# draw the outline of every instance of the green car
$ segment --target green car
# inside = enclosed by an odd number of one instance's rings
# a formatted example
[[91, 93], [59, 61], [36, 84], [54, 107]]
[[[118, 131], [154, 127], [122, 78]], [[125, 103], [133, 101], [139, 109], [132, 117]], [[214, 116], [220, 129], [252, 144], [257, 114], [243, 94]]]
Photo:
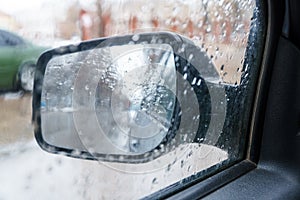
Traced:
[[33, 80], [36, 63], [37, 59], [42, 52], [48, 48], [36, 46], [25, 40], [19, 36], [13, 33], [0, 29], [0, 89], [1, 91], [22, 89], [26, 91], [32, 91], [33, 87]]

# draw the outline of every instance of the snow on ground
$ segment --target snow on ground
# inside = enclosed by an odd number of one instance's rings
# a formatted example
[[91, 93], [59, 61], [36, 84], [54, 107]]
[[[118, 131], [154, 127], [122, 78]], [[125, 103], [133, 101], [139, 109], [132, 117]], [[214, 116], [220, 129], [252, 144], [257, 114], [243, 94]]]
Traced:
[[[182, 156], [178, 158], [178, 154], [170, 154], [166, 162], [162, 158], [155, 163], [135, 164], [102, 163], [94, 161], [88, 161], [66, 157], [61, 155], [55, 155], [44, 152], [38, 146], [34, 140], [28, 142], [5, 146], [0, 146], [0, 199], [6, 200], [31, 199], [70, 199], [74, 200], [81, 199], [135, 199], [151, 193], [178, 181], [183, 177], [191, 176], [195, 171], [199, 171], [220, 162], [227, 158], [227, 154], [219, 149], [207, 145], [203, 145], [191, 154], [191, 146], [187, 147], [188, 151], [184, 152]], [[168, 161], [173, 161], [172, 165], [166, 165]], [[165, 162], [162, 168], [156, 166]], [[184, 166], [181, 160], [184, 160]]]
[[[26, 144], [19, 144], [23, 146], [15, 146], [16, 150], [9, 149], [9, 151], [2, 150], [0, 153], [0, 181], [1, 185], [0, 190], [0, 199], [46, 199], [83, 199], [80, 193], [80, 185], [78, 185], [78, 176], [79, 170], [74, 161], [69, 158], [60, 159], [60, 156], [48, 154], [44, 152], [36, 145], [35, 141], [31, 141]], [[12, 154], [7, 152], [14, 152]]]

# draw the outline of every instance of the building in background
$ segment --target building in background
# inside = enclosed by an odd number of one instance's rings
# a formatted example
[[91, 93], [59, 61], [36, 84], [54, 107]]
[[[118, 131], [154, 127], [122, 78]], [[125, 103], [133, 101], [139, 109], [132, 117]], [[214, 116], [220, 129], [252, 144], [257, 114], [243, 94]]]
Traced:
[[9, 30], [15, 32], [16, 32], [20, 29], [21, 29], [22, 26], [11, 16], [2, 11], [0, 11], [0, 29], [4, 29]]

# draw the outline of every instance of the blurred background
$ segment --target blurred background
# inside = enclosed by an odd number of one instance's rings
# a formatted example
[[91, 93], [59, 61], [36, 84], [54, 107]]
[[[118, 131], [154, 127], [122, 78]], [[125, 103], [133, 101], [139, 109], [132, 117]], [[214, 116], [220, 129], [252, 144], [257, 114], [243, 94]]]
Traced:
[[143, 31], [166, 30], [177, 32], [185, 35], [189, 37], [203, 41], [212, 41], [225, 44], [234, 43], [234, 45], [245, 45], [248, 32], [254, 4], [252, 1], [234, 1], [230, 0], [216, 1], [198, 1], [194, 0], [188, 1], [181, 0], [173, 1], [159, 1], [155, 0], [147, 3], [141, 0], [74, 0], [67, 0], [63, 1], [55, 0], [34, 0], [22, 2], [16, 0], [2, 1], [0, 11], [0, 28], [9, 30], [15, 32], [37, 44], [49, 46], [56, 46], [69, 41], [79, 41], [99, 37]]

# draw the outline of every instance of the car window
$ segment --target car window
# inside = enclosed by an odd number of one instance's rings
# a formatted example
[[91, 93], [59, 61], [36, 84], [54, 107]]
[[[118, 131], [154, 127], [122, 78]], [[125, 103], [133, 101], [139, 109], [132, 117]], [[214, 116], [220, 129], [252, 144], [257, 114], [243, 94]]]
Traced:
[[1, 30], [0, 31], [0, 46], [15, 46], [24, 44], [24, 41], [19, 37], [11, 33]]
[[[0, 188], [0, 199], [139, 199], [162, 190], [176, 191], [221, 171], [245, 158], [247, 143], [250, 113], [264, 35], [263, 14], [260, 3], [253, 0], [193, 0], [189, 1], [181, 0], [164, 1], [125, 0], [61, 1], [57, 0], [27, 1], [14, 7], [20, 1], [12, 0], [4, 3], [0, 10], [0, 19], [8, 23], [5, 28], [25, 37], [35, 44], [54, 48], [70, 44], [77, 45], [81, 42], [101, 37], [132, 36], [126, 48], [92, 49], [84, 51], [84, 59], [78, 61], [78, 53], [54, 57], [48, 64], [45, 73], [44, 89], [42, 95], [41, 111], [51, 112], [63, 111], [67, 116], [73, 103], [88, 100], [87, 95], [93, 94], [92, 106], [95, 110], [94, 125], [106, 130], [112, 127], [107, 125], [114, 118], [117, 129], [127, 130], [131, 112], [134, 108], [134, 98], [128, 100], [120, 93], [141, 94], [140, 88], [134, 85], [148, 79], [154, 80], [155, 91], [164, 90], [171, 96], [168, 103], [178, 101], [180, 106], [179, 116], [174, 123], [166, 106], [162, 109], [154, 111], [165, 117], [171, 125], [177, 124], [176, 143], [170, 145], [171, 150], [159, 157], [142, 163], [124, 162], [124, 157], [107, 157], [105, 161], [70, 158], [62, 151], [51, 154], [42, 150], [34, 136], [36, 124], [31, 124], [32, 114], [32, 93], [16, 89], [1, 92], [0, 101], [1, 120], [0, 125], [0, 179], [4, 184]], [[179, 49], [194, 66], [199, 76], [191, 77], [182, 71], [179, 79], [173, 79], [176, 56], [171, 57], [171, 61], [164, 55], [159, 60], [171, 67], [166, 77], [157, 77], [160, 67], [150, 73], [147, 68], [138, 66], [143, 53], [134, 53], [123, 50], [139, 41], [141, 33], [157, 33], [166, 32], [179, 35], [181, 40], [195, 48], [197, 52], [183, 44]], [[78, 112], [69, 117], [53, 118], [45, 116], [42, 126], [52, 134], [47, 141], [60, 137], [64, 140], [57, 127], [72, 124], [72, 138], [89, 152], [93, 150], [80, 130], [87, 129], [81, 121], [91, 119]], [[140, 115], [137, 123], [141, 128], [151, 124], [150, 128], [137, 129], [136, 134], [154, 133], [159, 126]], [[8, 44], [12, 46], [22, 43], [21, 39], [0, 30], [0, 46]], [[114, 80], [121, 77], [126, 87], [114, 90], [108, 95], [104, 92], [114, 85]], [[123, 150], [122, 141], [114, 140], [115, 134], [109, 136], [116, 149]], [[108, 68], [101, 68], [101, 63], [113, 60], [118, 69]], [[140, 150], [144, 152], [156, 145], [146, 143]], [[100, 82], [92, 87], [86, 83], [93, 78]], [[96, 132], [91, 139], [93, 143], [101, 144]], [[127, 71], [122, 68], [125, 62], [134, 66]], [[174, 50], [166, 44], [163, 48], [168, 54]], [[77, 150], [71, 152], [76, 158], [81, 153]], [[109, 106], [105, 107], [107, 96], [111, 97]], [[137, 149], [136, 143], [132, 143], [130, 150]], [[87, 96], [83, 96], [76, 87], [84, 91]], [[110, 109], [111, 114], [103, 113], [104, 109]], [[131, 110], [123, 114], [126, 105]], [[172, 89], [167, 90], [160, 85], [166, 85]], [[196, 56], [202, 54], [206, 61]], [[89, 123], [89, 128], [94, 129], [93, 123]], [[174, 96], [175, 87], [179, 92]], [[207, 97], [201, 96], [204, 90]], [[175, 108], [170, 106], [172, 112]]]

